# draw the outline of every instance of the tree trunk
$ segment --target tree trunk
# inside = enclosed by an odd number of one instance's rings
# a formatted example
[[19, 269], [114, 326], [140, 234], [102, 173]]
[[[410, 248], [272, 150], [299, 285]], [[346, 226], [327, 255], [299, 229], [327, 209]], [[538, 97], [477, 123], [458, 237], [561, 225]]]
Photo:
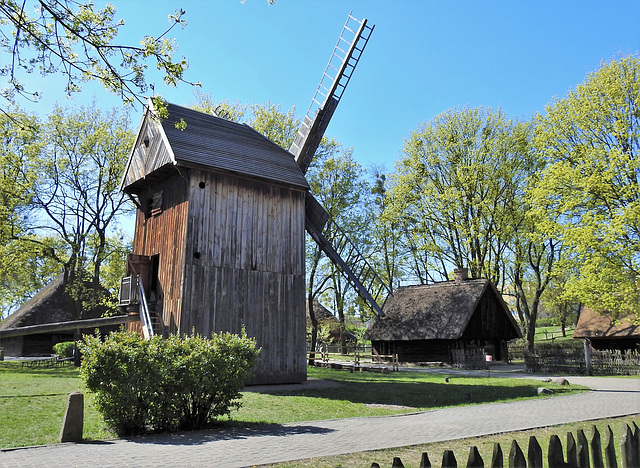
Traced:
[[310, 347], [310, 352], [308, 362], [309, 365], [314, 365], [315, 359], [315, 351], [317, 343], [318, 323], [313, 306], [313, 296], [312, 292], [309, 292], [308, 297], [308, 307], [310, 319], [312, 326], [311, 340]]

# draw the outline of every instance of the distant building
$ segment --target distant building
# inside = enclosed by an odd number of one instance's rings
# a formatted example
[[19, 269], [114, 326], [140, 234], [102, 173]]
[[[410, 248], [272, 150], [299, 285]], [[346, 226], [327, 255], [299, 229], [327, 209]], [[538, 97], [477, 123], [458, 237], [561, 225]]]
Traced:
[[572, 338], [589, 339], [593, 348], [600, 350], [619, 350], [623, 351], [630, 350], [640, 351], [640, 319], [634, 314], [616, 319], [610, 312], [597, 312], [590, 308], [585, 307], [581, 313]]
[[[3, 336], [3, 331], [8, 332], [25, 327], [74, 321], [78, 315], [74, 313], [75, 307], [74, 301], [67, 291], [63, 279], [63, 275], [59, 275], [16, 311], [0, 323], [0, 347], [3, 347], [5, 356], [43, 356], [52, 354], [54, 345], [61, 342], [74, 340], [74, 330], [72, 329], [34, 333], [20, 336]], [[83, 310], [82, 319], [100, 318], [106, 310], [104, 307], [96, 307], [90, 310]], [[95, 332], [95, 327], [80, 330], [82, 333], [91, 334]], [[119, 326], [101, 327], [104, 332], [116, 330]]]

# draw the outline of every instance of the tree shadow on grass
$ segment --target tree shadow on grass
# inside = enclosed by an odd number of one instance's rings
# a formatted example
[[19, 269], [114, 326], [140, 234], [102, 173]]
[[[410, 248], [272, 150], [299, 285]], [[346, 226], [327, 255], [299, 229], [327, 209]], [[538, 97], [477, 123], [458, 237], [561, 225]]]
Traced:
[[[314, 387], [297, 390], [279, 390], [275, 388], [261, 392], [276, 396], [299, 396], [346, 401], [363, 404], [394, 405], [415, 408], [420, 410], [479, 403], [486, 403], [536, 397], [537, 389], [541, 386], [539, 382], [521, 383], [517, 385], [497, 383], [493, 384], [481, 383], [484, 379], [465, 377], [462, 382], [458, 383], [459, 378], [451, 377], [447, 383], [443, 377], [442, 382], [429, 382], [403, 377], [402, 381], [395, 382], [389, 381], [376, 382], [375, 380], [357, 381], [341, 381], [339, 386]], [[575, 391], [575, 389], [553, 385], [547, 385], [556, 395]]]

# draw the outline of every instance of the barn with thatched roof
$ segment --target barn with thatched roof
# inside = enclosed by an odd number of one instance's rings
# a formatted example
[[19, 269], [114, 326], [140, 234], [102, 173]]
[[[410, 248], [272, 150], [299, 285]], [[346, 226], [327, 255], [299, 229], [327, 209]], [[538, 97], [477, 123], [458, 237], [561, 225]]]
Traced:
[[585, 307], [581, 313], [572, 338], [588, 339], [594, 349], [604, 350], [605, 349], [626, 351], [627, 350], [640, 350], [640, 319], [634, 314], [619, 318], [608, 312], [597, 312], [590, 308]]
[[483, 350], [495, 360], [508, 360], [507, 341], [523, 336], [520, 329], [501, 296], [488, 279], [460, 279], [436, 284], [401, 287], [388, 298], [383, 308], [385, 315], [374, 319], [364, 337], [371, 340], [373, 353], [382, 355], [397, 354], [400, 362], [437, 362], [452, 363], [454, 353]]
[[[42, 330], [38, 330], [39, 326], [51, 324], [67, 324], [71, 322], [82, 323], [77, 321], [76, 307], [73, 299], [67, 289], [64, 280], [64, 275], [61, 274], [44, 287], [38, 293], [0, 323], [0, 347], [4, 348], [4, 354], [8, 356], [40, 356], [53, 354], [53, 345], [61, 342], [74, 340], [74, 328], [68, 327], [46, 327]], [[82, 319], [100, 318], [107, 309], [102, 306], [98, 306], [91, 309], [82, 310]], [[87, 328], [79, 328], [82, 333], [93, 333], [97, 326]], [[99, 328], [105, 332], [117, 329], [117, 325]], [[26, 330], [21, 334], [20, 329]]]

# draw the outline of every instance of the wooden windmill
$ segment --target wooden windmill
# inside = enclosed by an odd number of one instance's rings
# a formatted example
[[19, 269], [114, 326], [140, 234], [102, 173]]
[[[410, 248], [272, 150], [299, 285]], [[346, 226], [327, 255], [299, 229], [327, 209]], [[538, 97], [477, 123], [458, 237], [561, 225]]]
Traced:
[[[280, 147], [248, 126], [168, 103], [169, 118], [157, 119], [150, 101], [140, 125], [123, 178], [122, 190], [130, 195], [138, 206], [132, 256], [128, 260], [128, 277], [123, 279], [120, 298], [121, 306], [141, 315], [139, 330], [145, 335], [195, 332], [206, 336], [219, 331], [240, 332], [243, 327], [249, 336], [255, 337], [261, 352], [253, 383], [275, 383], [298, 382], [306, 380], [305, 337], [305, 229], [378, 314], [382, 313], [370, 291], [384, 284], [344, 234], [332, 246], [323, 233], [331, 223], [328, 214], [310, 194], [304, 174], [317, 148], [323, 133], [373, 29], [350, 15], [291, 152]], [[177, 129], [178, 122], [186, 122], [186, 128]]]

